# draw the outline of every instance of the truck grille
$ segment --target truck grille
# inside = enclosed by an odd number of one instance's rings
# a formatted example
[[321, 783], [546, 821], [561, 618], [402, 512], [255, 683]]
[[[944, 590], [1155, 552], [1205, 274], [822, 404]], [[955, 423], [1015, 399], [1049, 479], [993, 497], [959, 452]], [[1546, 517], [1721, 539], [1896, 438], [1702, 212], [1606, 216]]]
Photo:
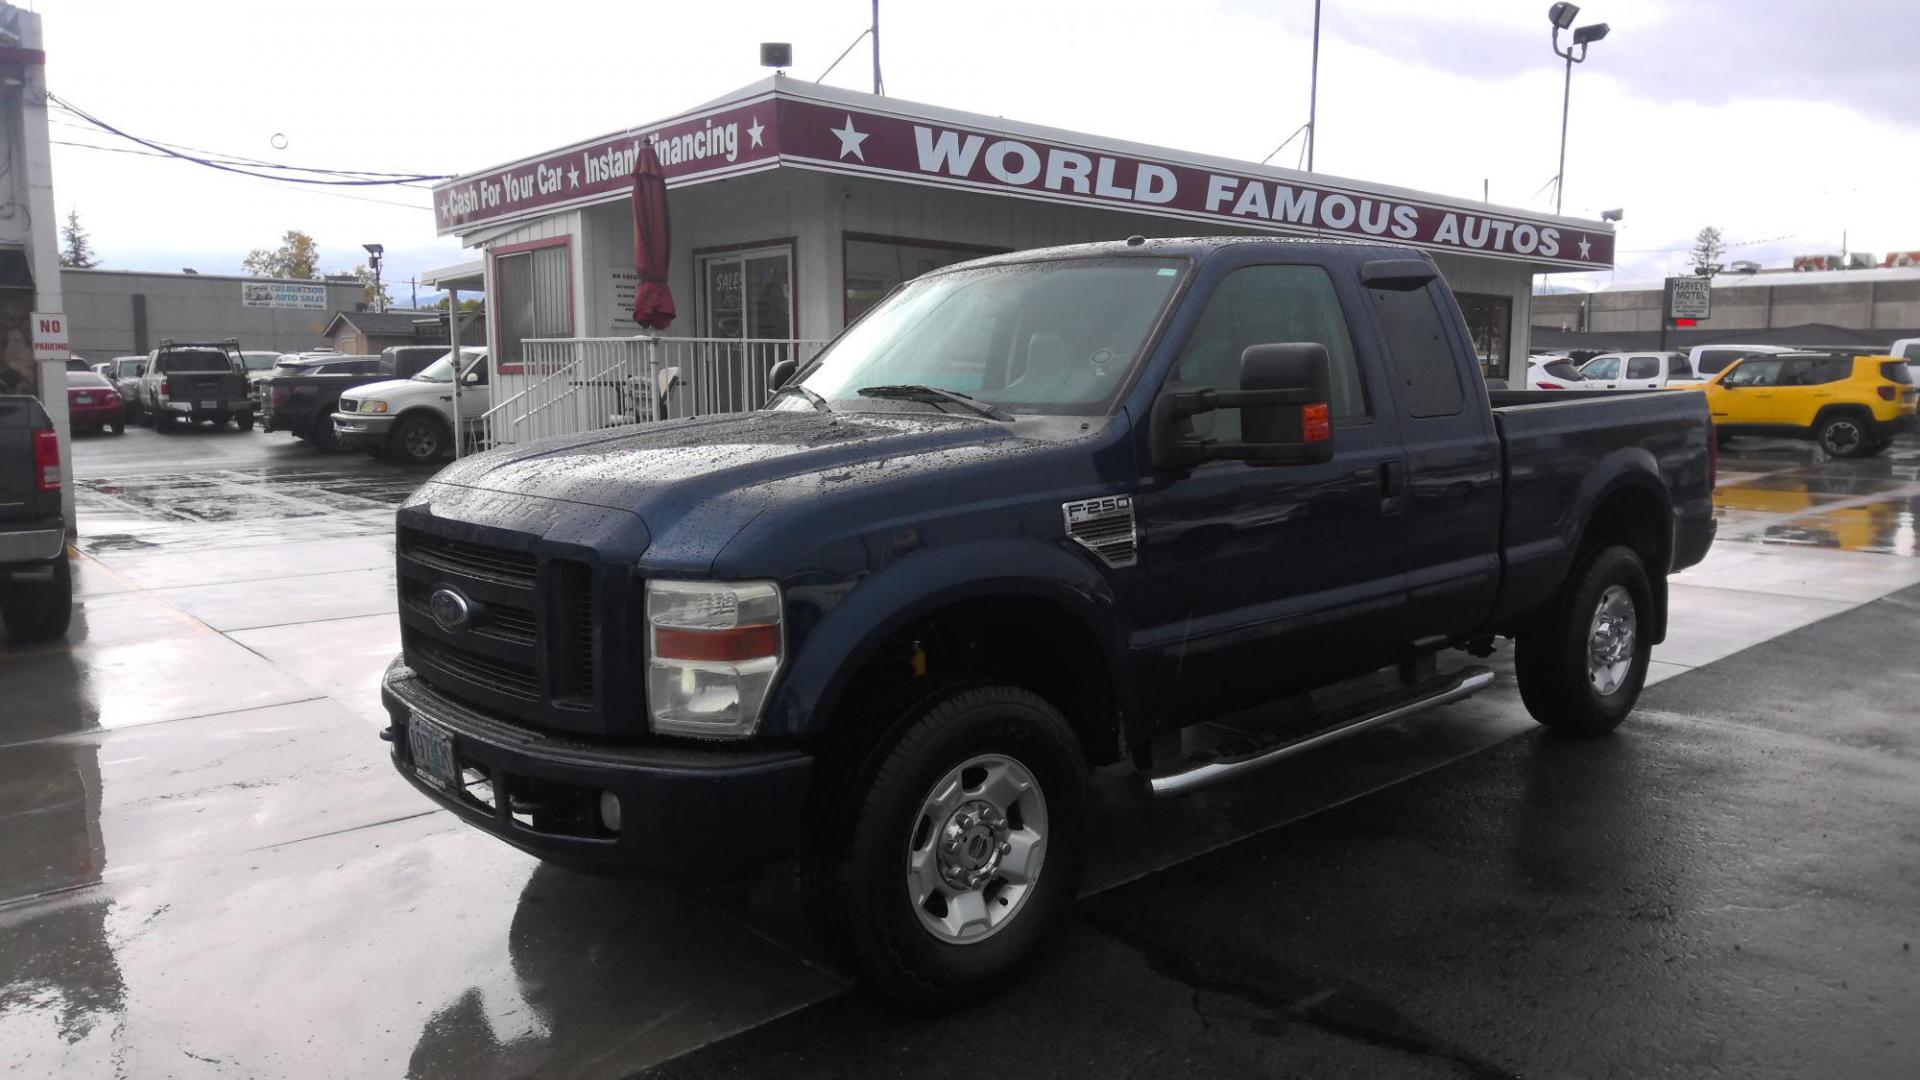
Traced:
[[536, 672], [529, 666], [499, 659], [461, 648], [440, 645], [417, 634], [404, 636], [404, 649], [410, 660], [418, 657], [463, 679], [503, 694], [529, 701], [538, 700], [539, 686]]
[[[406, 659], [423, 679], [445, 693], [537, 727], [584, 732], [604, 732], [607, 717], [601, 706], [601, 674], [596, 659], [601, 629], [596, 620], [594, 565], [579, 559], [541, 557], [534, 552], [442, 536], [409, 526], [401, 528], [398, 543], [398, 591]], [[434, 597], [441, 590], [451, 591], [461, 603], [452, 605], [445, 596], [436, 612]]]
[[537, 561], [532, 553], [484, 546], [432, 535], [404, 528], [400, 535], [399, 550], [401, 555], [434, 569], [530, 589], [535, 586], [537, 575]]

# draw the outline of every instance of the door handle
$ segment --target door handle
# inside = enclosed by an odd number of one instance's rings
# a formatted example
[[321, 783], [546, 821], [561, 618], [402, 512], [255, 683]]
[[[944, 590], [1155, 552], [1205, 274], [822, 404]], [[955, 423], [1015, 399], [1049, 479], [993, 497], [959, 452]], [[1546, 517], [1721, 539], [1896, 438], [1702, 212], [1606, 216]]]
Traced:
[[1402, 492], [1405, 486], [1405, 465], [1398, 459], [1383, 461], [1378, 465], [1377, 472], [1380, 497], [1379, 509], [1382, 516], [1392, 516], [1400, 513], [1403, 506]]
[[1396, 497], [1403, 492], [1405, 484], [1405, 471], [1403, 463], [1398, 460], [1388, 460], [1380, 463], [1377, 469], [1382, 497]]

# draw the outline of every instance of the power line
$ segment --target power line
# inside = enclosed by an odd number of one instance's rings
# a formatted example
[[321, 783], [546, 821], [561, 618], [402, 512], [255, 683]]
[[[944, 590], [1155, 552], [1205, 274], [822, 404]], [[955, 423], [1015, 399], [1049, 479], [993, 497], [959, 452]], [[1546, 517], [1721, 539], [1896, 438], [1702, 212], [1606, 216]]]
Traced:
[[[173, 159], [170, 155], [130, 148], [100, 146], [95, 144], [55, 139], [49, 139], [50, 144], [121, 154], [163, 159]], [[393, 206], [429, 212], [433, 207], [340, 192], [314, 190], [308, 194]]]
[[281, 182], [315, 186], [401, 186], [451, 178], [449, 174], [392, 174], [284, 166], [263, 163], [253, 166], [314, 173], [319, 176], [273, 175], [202, 156], [198, 153], [188, 153], [157, 141], [136, 136], [94, 116], [82, 109], [49, 93], [46, 98], [67, 112], [101, 129], [161, 154], [221, 171]]

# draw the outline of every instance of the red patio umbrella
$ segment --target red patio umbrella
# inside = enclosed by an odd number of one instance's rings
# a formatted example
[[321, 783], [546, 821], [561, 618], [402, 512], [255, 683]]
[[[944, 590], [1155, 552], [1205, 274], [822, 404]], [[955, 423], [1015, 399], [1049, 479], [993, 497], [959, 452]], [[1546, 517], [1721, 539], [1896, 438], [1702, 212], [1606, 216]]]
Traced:
[[638, 280], [633, 317], [643, 328], [666, 330], [677, 314], [667, 280], [671, 253], [670, 230], [665, 182], [651, 144], [643, 142], [636, 160], [633, 197], [634, 249]]

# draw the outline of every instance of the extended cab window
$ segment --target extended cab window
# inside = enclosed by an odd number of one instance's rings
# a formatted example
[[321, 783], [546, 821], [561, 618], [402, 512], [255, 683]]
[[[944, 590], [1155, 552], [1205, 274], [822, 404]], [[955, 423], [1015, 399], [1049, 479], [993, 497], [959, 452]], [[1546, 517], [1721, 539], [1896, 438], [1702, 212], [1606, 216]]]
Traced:
[[1417, 418], [1452, 416], [1463, 412], [1464, 395], [1452, 346], [1433, 296], [1432, 285], [1412, 291], [1369, 289], [1378, 314], [1408, 415]]
[[1654, 379], [1659, 377], [1659, 361], [1657, 357], [1649, 356], [1636, 356], [1629, 359], [1627, 369], [1627, 379]]
[[[1262, 344], [1309, 342], [1321, 344], [1327, 348], [1330, 371], [1330, 411], [1335, 421], [1365, 416], [1369, 411], [1341, 306], [1326, 271], [1318, 266], [1250, 266], [1229, 273], [1214, 291], [1175, 367], [1175, 381], [1187, 386], [1232, 390], [1240, 387], [1240, 359], [1247, 347]], [[1226, 409], [1193, 417], [1193, 430], [1200, 435], [1234, 442], [1241, 436], [1239, 411]]]
[[1590, 380], [1614, 379], [1619, 376], [1621, 361], [1620, 357], [1597, 357], [1587, 363], [1581, 370], [1583, 377]]

